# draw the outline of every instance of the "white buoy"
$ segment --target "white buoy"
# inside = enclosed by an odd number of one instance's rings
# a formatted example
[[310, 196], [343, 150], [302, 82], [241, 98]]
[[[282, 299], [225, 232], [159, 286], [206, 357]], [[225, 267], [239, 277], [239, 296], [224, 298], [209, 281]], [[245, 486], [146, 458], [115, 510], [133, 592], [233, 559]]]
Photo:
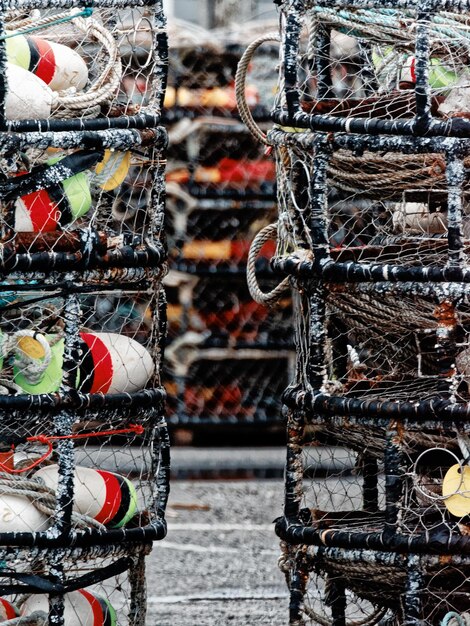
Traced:
[[[106, 471], [83, 467], [76, 467], [74, 473], [74, 511], [92, 518], [101, 523], [113, 527], [122, 527], [133, 517], [137, 510], [137, 496], [133, 484], [126, 478], [118, 474]], [[43, 480], [46, 486], [56, 491], [58, 483], [58, 465], [50, 465], [39, 469], [34, 476]]]
[[395, 232], [401, 232], [421, 234], [444, 234], [447, 230], [447, 215], [439, 211], [430, 213], [428, 207], [425, 203], [411, 202], [406, 202], [395, 205], [393, 216], [393, 227]]
[[18, 495], [0, 495], [0, 532], [36, 532], [46, 530], [50, 525], [50, 519], [36, 508], [32, 502], [27, 497]]
[[[153, 358], [146, 348], [131, 338], [114, 333], [81, 332], [81, 359], [77, 379], [77, 388], [86, 393], [128, 393], [143, 389], [154, 372]], [[62, 378], [64, 343], [62, 339], [51, 347], [52, 358], [38, 381], [32, 382], [20, 365], [14, 367], [14, 380], [26, 393], [54, 393], [59, 389]], [[43, 348], [35, 338], [30, 338], [27, 345], [21, 346], [23, 360], [36, 360], [39, 366], [45, 355]]]
[[5, 102], [5, 115], [8, 120], [41, 119], [46, 119], [50, 117], [52, 107], [55, 97], [53, 92], [42, 80], [26, 70], [20, 67], [7, 63], [6, 70], [7, 80], [8, 84]]
[[[116, 612], [108, 600], [96, 594], [85, 589], [71, 592], [64, 595], [64, 622], [66, 626], [116, 626]], [[49, 603], [48, 596], [43, 594], [31, 594], [22, 605], [21, 612], [22, 616], [27, 616], [36, 611], [43, 611], [48, 614], [49, 608]]]

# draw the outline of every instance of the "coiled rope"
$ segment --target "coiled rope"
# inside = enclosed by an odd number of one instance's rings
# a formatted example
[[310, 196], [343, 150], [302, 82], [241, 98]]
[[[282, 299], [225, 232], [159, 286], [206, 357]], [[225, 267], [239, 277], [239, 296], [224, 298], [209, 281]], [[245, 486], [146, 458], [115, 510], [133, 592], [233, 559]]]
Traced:
[[249, 65], [255, 52], [259, 46], [268, 41], [280, 42], [280, 36], [276, 33], [272, 32], [258, 38], [250, 44], [243, 54], [239, 62], [235, 78], [235, 92], [238, 109], [242, 120], [256, 140], [265, 145], [270, 145], [266, 135], [259, 127], [254, 120], [249, 106], [246, 101], [245, 93], [246, 87], [246, 77]]
[[47, 626], [48, 622], [48, 616], [45, 612], [41, 611], [35, 611], [28, 616], [24, 616], [18, 617], [4, 621], [2, 621], [2, 626]]
[[62, 91], [54, 92], [53, 113], [63, 118], [76, 116], [78, 111], [87, 117], [97, 117], [101, 111], [100, 105], [113, 99], [118, 91], [122, 75], [122, 66], [118, 46], [111, 32], [87, 14], [87, 17], [82, 17], [84, 11], [78, 12], [75, 8], [74, 10], [51, 15], [37, 19], [33, 17], [21, 21], [21, 28], [17, 29], [15, 34], [20, 35], [31, 31], [30, 25], [34, 23], [34, 29], [37, 30], [59, 22], [68, 20], [89, 39], [99, 42], [103, 48], [103, 58], [106, 59], [105, 66], [99, 75], [85, 92], [76, 93], [75, 88]]
[[289, 291], [290, 287], [289, 279], [287, 277], [271, 291], [266, 293], [261, 290], [256, 276], [256, 272], [255, 261], [260, 251], [265, 243], [276, 238], [278, 224], [274, 223], [263, 228], [256, 236], [251, 244], [248, 256], [247, 267], [247, 283], [251, 297], [257, 302], [268, 307], [272, 307], [276, 305], [282, 297]]

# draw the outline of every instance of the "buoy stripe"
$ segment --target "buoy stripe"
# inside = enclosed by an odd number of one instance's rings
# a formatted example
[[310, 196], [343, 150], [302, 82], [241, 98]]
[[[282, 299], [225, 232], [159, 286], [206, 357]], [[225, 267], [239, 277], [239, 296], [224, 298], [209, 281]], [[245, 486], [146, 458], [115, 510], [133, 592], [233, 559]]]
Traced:
[[102, 340], [93, 334], [81, 332], [80, 335], [87, 347], [84, 351], [83, 356], [83, 360], [80, 369], [80, 389], [85, 392], [90, 393], [107, 392], [111, 386], [113, 374], [113, 365], [110, 352]]
[[46, 188], [51, 198], [55, 204], [59, 212], [58, 217], [58, 222], [62, 227], [73, 221], [73, 212], [70, 200], [63, 185], [60, 182], [59, 184]]
[[410, 67], [410, 71], [411, 77], [413, 83], [416, 83], [415, 61], [415, 57], [413, 57], [411, 61]]
[[103, 524], [112, 524], [113, 520], [117, 518], [121, 509], [123, 494], [122, 485], [117, 475], [110, 472], [104, 471], [96, 470], [99, 475], [103, 478], [105, 485], [105, 500], [100, 512], [94, 517], [97, 521]]
[[18, 200], [24, 205], [28, 212], [35, 231], [49, 231], [56, 230], [58, 221], [58, 208], [51, 198], [47, 190], [40, 190], [23, 196]]
[[[108, 525], [118, 528], [126, 522], [132, 503], [131, 491], [128, 480], [122, 476], [113, 473], [118, 482], [120, 495], [119, 502], [119, 506], [113, 517], [108, 521]], [[100, 470], [97, 471], [101, 474]]]
[[28, 44], [30, 52], [30, 63], [28, 69], [47, 84], [51, 83], [54, 77], [56, 66], [55, 56], [51, 45], [45, 40], [34, 37], [27, 37]]
[[3, 598], [0, 598], [0, 603], [2, 604], [4, 611], [4, 616], [2, 616], [6, 619], [12, 619], [19, 616], [19, 613], [15, 606], [13, 605], [8, 601]]
[[113, 608], [107, 600], [99, 596], [95, 596], [100, 603], [103, 615], [103, 626], [115, 626], [115, 618], [114, 620], [115, 614]]
[[77, 592], [81, 593], [91, 606], [93, 614], [93, 626], [104, 626], [104, 614], [102, 606], [99, 600], [96, 596], [84, 589], [81, 589]]

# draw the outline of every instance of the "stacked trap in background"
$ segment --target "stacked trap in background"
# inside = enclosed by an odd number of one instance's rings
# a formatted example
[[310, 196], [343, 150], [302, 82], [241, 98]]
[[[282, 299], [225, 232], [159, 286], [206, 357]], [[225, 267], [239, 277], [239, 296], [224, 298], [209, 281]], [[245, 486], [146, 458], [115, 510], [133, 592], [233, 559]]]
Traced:
[[[281, 564], [291, 592], [290, 623], [333, 625], [458, 625], [468, 623], [470, 583], [469, 380], [470, 371], [468, 162], [470, 151], [470, 84], [467, 3], [443, 2], [353, 2], [296, 0], [278, 3], [282, 16], [279, 96], [274, 109], [275, 127], [265, 136], [241, 106], [252, 132], [276, 151], [279, 212], [274, 269], [289, 277], [294, 293], [297, 359], [295, 378], [285, 392], [288, 442], [285, 512], [275, 527], [283, 542]], [[352, 462], [326, 477], [304, 474], [310, 458], [344, 459], [345, 450]]]
[[[159, 125], [166, 80], [167, 53], [165, 23], [160, 2], [147, 5], [104, 1], [84, 10], [75, 3], [12, 3], [1, 15], [0, 57], [3, 70], [0, 127], [1, 206], [0, 229], [0, 561], [0, 619], [12, 624], [86, 626], [108, 624], [145, 625], [145, 559], [154, 541], [166, 535], [164, 514], [168, 492], [169, 453], [160, 373], [165, 321], [165, 298], [161, 283], [167, 257], [162, 237], [166, 131]], [[132, 102], [137, 80], [146, 81], [148, 101], [140, 105]]]
[[[166, 386], [169, 398], [168, 410], [170, 426], [191, 428], [218, 425], [244, 427], [279, 423], [280, 396], [289, 379], [293, 364], [290, 299], [285, 297], [271, 317], [265, 305], [252, 302], [246, 283], [245, 273], [250, 243], [258, 230], [273, 221], [275, 214], [275, 166], [241, 123], [237, 112], [234, 80], [237, 65], [248, 39], [265, 30], [264, 23], [247, 24], [240, 30], [225, 28], [210, 31], [176, 20], [169, 25], [170, 69], [164, 115], [169, 131], [167, 178], [167, 227], [171, 271], [165, 279], [168, 299], [169, 332], [166, 365]], [[278, 53], [276, 44], [263, 48], [252, 64], [247, 82], [246, 95], [249, 107], [258, 122], [265, 126], [274, 97], [273, 65]], [[276, 245], [271, 241], [266, 243], [255, 263], [264, 289], [273, 287], [273, 277], [267, 261]]]

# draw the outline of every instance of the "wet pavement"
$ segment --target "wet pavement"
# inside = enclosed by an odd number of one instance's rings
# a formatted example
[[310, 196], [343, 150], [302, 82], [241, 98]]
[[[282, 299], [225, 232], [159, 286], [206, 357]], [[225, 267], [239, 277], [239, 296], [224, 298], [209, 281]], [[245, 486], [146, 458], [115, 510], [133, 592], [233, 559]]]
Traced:
[[[152, 626], [208, 626], [229, 624], [233, 626], [255, 626], [259, 625], [280, 626], [287, 624], [288, 598], [284, 577], [278, 568], [279, 542], [274, 533], [272, 521], [282, 513], [284, 485], [282, 479], [258, 480], [215, 480], [173, 481], [171, 486], [167, 539], [157, 543], [148, 561], [148, 608], [147, 625]], [[284, 454], [279, 450], [275, 455], [280, 460]]]

